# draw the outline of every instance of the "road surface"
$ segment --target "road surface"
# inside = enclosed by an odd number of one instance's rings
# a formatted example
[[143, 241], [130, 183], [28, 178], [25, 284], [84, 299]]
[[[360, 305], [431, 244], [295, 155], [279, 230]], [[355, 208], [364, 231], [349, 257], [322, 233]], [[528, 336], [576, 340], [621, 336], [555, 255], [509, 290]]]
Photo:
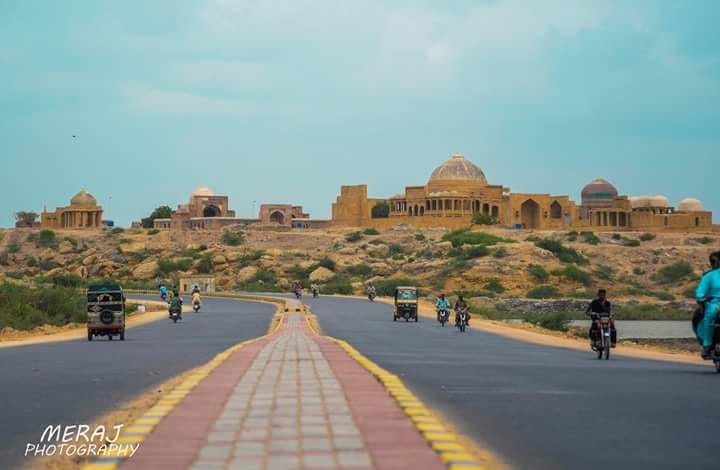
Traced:
[[124, 343], [117, 340], [109, 342], [104, 338], [32, 345], [0, 349], [0, 452], [0, 469], [19, 468], [29, 461], [23, 456], [27, 442], [38, 442], [46, 425], [91, 424], [94, 419], [113, 411], [116, 407], [174, 376], [208, 361], [216, 354], [238, 342], [265, 334], [276, 307], [269, 304], [205, 298], [200, 314], [184, 313], [182, 321], [176, 324], [163, 320], [128, 329]]
[[437, 322], [423, 317], [418, 323], [392, 322], [390, 306], [382, 303], [326, 297], [315, 299], [306, 297], [325, 334], [344, 339], [381, 366], [401, 376], [407, 385], [429, 406], [438, 411], [461, 432], [492, 450], [514, 469], [675, 469], [679, 468], [718, 469], [716, 429], [720, 426], [720, 377], [711, 365], [697, 366], [613, 356], [610, 361], [599, 361], [590, 353], [531, 344], [473, 330], [463, 334], [453, 327], [441, 328]]

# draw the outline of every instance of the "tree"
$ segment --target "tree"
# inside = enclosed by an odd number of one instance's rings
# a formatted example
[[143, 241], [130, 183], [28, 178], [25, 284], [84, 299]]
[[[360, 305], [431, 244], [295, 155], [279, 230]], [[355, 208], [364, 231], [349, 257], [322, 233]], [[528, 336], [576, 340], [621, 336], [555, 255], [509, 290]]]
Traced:
[[388, 218], [390, 211], [390, 207], [388, 203], [384, 202], [378, 202], [371, 210], [371, 218]]
[[38, 217], [37, 213], [29, 211], [21, 211], [14, 214], [17, 222], [16, 226], [21, 227], [31, 227], [35, 224]]
[[173, 211], [168, 205], [157, 207], [148, 217], [141, 219], [141, 224], [143, 228], [153, 228], [155, 219], [169, 218], [173, 215]]

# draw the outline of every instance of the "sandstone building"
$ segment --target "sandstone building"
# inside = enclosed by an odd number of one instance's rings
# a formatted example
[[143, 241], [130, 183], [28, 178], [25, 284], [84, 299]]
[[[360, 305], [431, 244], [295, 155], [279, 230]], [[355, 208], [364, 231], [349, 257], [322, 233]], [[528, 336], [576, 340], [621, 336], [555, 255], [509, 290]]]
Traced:
[[[560, 230], [564, 229], [625, 231], [630, 230], [665, 231], [712, 231], [712, 213], [704, 210], [699, 200], [686, 199], [675, 209], [663, 196], [647, 197], [633, 197], [621, 196], [613, 185], [602, 179], [594, 180], [582, 190], [582, 201], [579, 207], [566, 195], [515, 193], [505, 186], [490, 184], [482, 170], [462, 155], [456, 154], [433, 171], [426, 185], [406, 187], [404, 193], [385, 199], [369, 199], [367, 193], [367, 185], [342, 186], [339, 196], [332, 207], [332, 224], [339, 226], [369, 226], [381, 228], [404, 223], [420, 227], [444, 227], [455, 228], [468, 226], [480, 213], [494, 219], [498, 224], [519, 229]], [[372, 217], [372, 209], [379, 204], [389, 204], [388, 217]]]
[[102, 216], [103, 212], [103, 208], [98, 205], [95, 198], [83, 189], [70, 199], [70, 205], [66, 207], [59, 207], [53, 212], [49, 212], [45, 208], [41, 214], [41, 220], [40, 224], [41, 228], [54, 229], [76, 229], [97, 228], [103, 226]]

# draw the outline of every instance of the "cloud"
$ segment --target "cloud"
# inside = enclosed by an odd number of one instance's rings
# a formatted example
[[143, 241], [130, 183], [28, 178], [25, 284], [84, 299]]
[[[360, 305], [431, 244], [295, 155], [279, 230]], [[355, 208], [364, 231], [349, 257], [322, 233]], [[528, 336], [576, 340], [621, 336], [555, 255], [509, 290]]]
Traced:
[[169, 91], [154, 89], [131, 88], [127, 92], [127, 97], [132, 108], [136, 111], [150, 113], [238, 113], [251, 111], [248, 107], [236, 101], [212, 98], [204, 96], [182, 92]]

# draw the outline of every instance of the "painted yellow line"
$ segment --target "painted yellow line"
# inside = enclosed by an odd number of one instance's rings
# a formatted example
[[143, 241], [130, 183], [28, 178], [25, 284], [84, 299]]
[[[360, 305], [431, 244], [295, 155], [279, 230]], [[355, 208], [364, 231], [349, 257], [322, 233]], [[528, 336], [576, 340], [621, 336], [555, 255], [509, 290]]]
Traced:
[[[163, 418], [182, 402], [192, 389], [205, 379], [233, 353], [250, 344], [260, 341], [276, 334], [283, 324], [284, 312], [279, 321], [275, 324], [273, 329], [265, 335], [238, 343], [219, 353], [207, 363], [198, 369], [170, 391], [143, 415], [122, 431], [121, 436], [117, 439], [117, 443], [128, 444], [141, 444]], [[113, 455], [109, 455], [105, 458], [100, 457], [82, 467], [82, 470], [116, 470], [118, 462], [131, 456], [123, 452], [113, 452]], [[279, 308], [276, 314], [286, 309]], [[107, 462], [109, 456], [114, 462]]]
[[[347, 342], [328, 336], [322, 336], [336, 344], [377, 379], [384, 387], [389, 395], [395, 399], [397, 403], [413, 422], [420, 434], [437, 453], [450, 470], [490, 470], [494, 467], [493, 463], [471, 453], [459, 440], [455, 434], [449, 431], [449, 427], [445, 425], [406, 387], [398, 376], [387, 371], [363, 355]], [[309, 319], [309, 314], [307, 306], [305, 306], [305, 320], [310, 330], [317, 336], [321, 336]]]

